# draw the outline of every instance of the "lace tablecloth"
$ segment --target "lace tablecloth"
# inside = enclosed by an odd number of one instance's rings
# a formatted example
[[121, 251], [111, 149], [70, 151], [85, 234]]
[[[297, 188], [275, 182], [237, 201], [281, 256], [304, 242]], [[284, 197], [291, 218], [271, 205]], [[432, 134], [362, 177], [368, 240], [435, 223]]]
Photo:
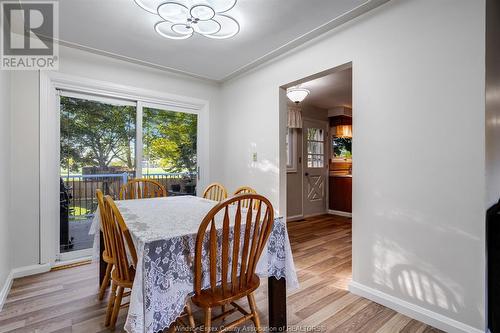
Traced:
[[[187, 298], [193, 291], [194, 274], [192, 265], [194, 258], [194, 250], [197, 231], [202, 219], [217, 202], [193, 196], [118, 201], [116, 203], [131, 233], [138, 255], [138, 265], [131, 295], [129, 310], [125, 326], [126, 332], [157, 332], [171, 325], [182, 312]], [[267, 246], [267, 251], [264, 251], [255, 271], [261, 277], [285, 278], [289, 289], [298, 288], [298, 282], [284, 218], [276, 218]], [[97, 211], [89, 233], [98, 235], [99, 213]], [[98, 253], [99, 242], [97, 237], [94, 246], [94, 253]]]

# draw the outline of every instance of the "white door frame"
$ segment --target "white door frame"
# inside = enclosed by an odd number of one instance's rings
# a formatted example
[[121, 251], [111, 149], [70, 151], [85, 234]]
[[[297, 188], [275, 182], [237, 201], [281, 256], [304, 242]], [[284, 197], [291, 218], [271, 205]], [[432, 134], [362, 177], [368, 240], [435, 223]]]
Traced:
[[60, 140], [58, 96], [58, 90], [62, 90], [91, 95], [137, 102], [138, 113], [142, 114], [142, 107], [146, 105], [168, 110], [193, 113], [198, 114], [198, 154], [199, 178], [196, 189], [203, 188], [208, 185], [209, 165], [209, 102], [205, 100], [172, 94], [75, 76], [54, 72], [40, 71], [40, 80], [40, 178], [40, 252], [39, 263], [54, 265], [58, 251], [59, 197], [59, 150]]

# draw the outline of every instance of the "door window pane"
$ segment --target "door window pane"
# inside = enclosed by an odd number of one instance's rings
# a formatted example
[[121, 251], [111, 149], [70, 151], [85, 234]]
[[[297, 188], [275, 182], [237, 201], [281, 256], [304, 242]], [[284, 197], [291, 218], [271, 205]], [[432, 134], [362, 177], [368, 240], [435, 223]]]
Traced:
[[89, 99], [61, 96], [60, 101], [60, 239], [60, 253], [91, 248], [93, 244], [93, 237], [88, 233], [97, 205], [95, 194], [97, 187], [117, 200], [121, 185], [135, 174], [136, 106], [100, 102]]
[[324, 168], [324, 149], [325, 145], [324, 138], [324, 130], [316, 128], [307, 128], [307, 168]]
[[308, 128], [307, 131], [307, 136], [308, 140], [315, 141], [324, 141], [324, 131], [323, 129], [313, 128]]
[[196, 114], [185, 113], [149, 108], [143, 108], [143, 152], [142, 171], [143, 177], [153, 179], [159, 181], [170, 193], [175, 195], [190, 194], [195, 194], [197, 177], [197, 123], [198, 119]]
[[323, 154], [324, 152], [324, 143], [320, 142], [314, 142], [309, 141], [308, 144], [308, 154]]

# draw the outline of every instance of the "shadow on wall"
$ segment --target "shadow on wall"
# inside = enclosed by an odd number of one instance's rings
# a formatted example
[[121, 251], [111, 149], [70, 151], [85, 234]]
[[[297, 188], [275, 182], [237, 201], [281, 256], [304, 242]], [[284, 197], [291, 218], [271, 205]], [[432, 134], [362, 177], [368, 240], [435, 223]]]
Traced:
[[[371, 254], [372, 271], [371, 278], [377, 289], [421, 307], [475, 327], [482, 327], [485, 316], [483, 304], [479, 301], [481, 291], [474, 287], [478, 285], [477, 280], [480, 276], [479, 268], [480, 264], [471, 249], [481, 249], [481, 240], [463, 230], [458, 230], [452, 226], [443, 226], [423, 212], [405, 212], [392, 210], [383, 214], [377, 214], [377, 228], [384, 230], [384, 234], [378, 233], [374, 235]], [[457, 249], [455, 244], [462, 244], [463, 251]], [[424, 239], [414, 235], [426, 235]], [[412, 253], [406, 250], [412, 248]]]
[[397, 265], [392, 268], [391, 275], [392, 284], [397, 293], [407, 299], [411, 299], [414, 304], [424, 307], [432, 311], [436, 312], [449, 311], [447, 312], [459, 313], [463, 308], [459, 301], [452, 291], [448, 289], [445, 285], [426, 272], [407, 265]]

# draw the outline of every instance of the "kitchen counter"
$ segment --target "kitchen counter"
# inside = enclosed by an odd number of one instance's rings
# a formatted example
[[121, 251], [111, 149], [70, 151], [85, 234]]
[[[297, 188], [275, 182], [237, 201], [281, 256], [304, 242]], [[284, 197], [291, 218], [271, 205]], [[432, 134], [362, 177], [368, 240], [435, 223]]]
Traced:
[[332, 171], [330, 171], [329, 174], [330, 177], [339, 177], [352, 178], [352, 174], [342, 174], [336, 173]]

